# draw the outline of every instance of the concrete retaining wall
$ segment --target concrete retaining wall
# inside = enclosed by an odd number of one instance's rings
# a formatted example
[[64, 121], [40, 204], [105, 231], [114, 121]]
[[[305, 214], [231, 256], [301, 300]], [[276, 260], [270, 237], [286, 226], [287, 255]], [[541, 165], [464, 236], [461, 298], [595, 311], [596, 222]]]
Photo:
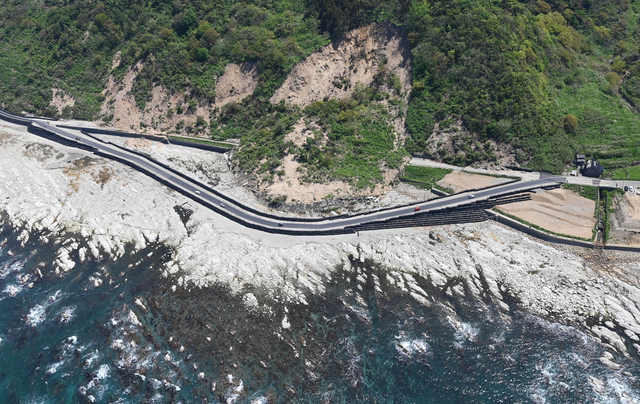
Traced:
[[63, 128], [82, 131], [83, 133], [98, 134], [121, 137], [134, 138], [141, 138], [177, 145], [211, 151], [218, 153], [226, 153], [231, 149], [212, 145], [208, 145], [184, 140], [180, 140], [170, 139], [164, 136], [151, 135], [129, 132], [115, 131], [106, 129], [94, 128], [89, 128], [65, 125], [59, 125], [60, 128]]

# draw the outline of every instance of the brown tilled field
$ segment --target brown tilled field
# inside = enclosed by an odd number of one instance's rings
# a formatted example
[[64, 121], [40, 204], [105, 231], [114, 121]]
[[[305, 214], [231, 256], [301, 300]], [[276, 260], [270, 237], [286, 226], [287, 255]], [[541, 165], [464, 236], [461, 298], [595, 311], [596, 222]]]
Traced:
[[453, 171], [441, 179], [437, 184], [444, 187], [449, 188], [454, 192], [458, 192], [473, 189], [479, 189], [508, 182], [513, 180], [506, 178], [500, 178], [477, 174], [474, 174], [461, 171]]
[[596, 202], [583, 197], [576, 193], [565, 189], [546, 190], [540, 190], [533, 194], [531, 201], [520, 202], [498, 206], [499, 210], [507, 213], [539, 226], [547, 230], [557, 233], [590, 239], [597, 220], [594, 217]]

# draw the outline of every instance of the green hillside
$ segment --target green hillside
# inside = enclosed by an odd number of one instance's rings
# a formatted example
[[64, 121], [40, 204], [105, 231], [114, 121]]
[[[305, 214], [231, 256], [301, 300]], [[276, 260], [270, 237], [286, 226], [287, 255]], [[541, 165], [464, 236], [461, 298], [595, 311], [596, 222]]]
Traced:
[[[297, 152], [305, 161], [309, 182], [340, 178], [362, 187], [381, 181], [381, 174], [373, 169], [381, 164], [397, 168], [405, 151], [423, 153], [435, 123], [461, 120], [467, 130], [457, 136], [458, 150], [437, 150], [439, 157], [448, 163], [463, 164], [497, 159], [488, 140], [514, 145], [518, 162], [532, 168], [559, 172], [577, 150], [598, 158], [617, 178], [636, 177], [640, 142], [640, 80], [638, 11], [640, 2], [621, 0], [514, 1], [468, 0], [435, 1], [311, 0], [266, 0], [262, 1], [204, 0], [99, 1], [47, 0], [40, 2], [9, 0], [0, 3], [0, 104], [11, 111], [56, 117], [59, 111], [49, 106], [54, 87], [63, 89], [79, 101], [62, 112], [64, 118], [99, 119], [102, 92], [114, 55], [121, 50], [123, 63], [112, 73], [121, 78], [128, 67], [140, 60], [146, 61], [131, 90], [140, 109], [151, 99], [151, 87], [156, 84], [185, 95], [195, 103], [215, 99], [215, 79], [230, 62], [257, 61], [260, 74], [259, 85], [251, 98], [211, 115], [205, 125], [212, 138], [242, 137], [242, 146], [237, 158], [240, 169], [273, 175], [286, 152]], [[406, 28], [413, 57], [413, 82], [406, 123], [410, 136], [403, 149], [391, 150], [388, 113], [371, 101], [385, 98], [375, 88], [360, 92], [360, 98], [342, 104], [327, 100], [302, 110], [267, 101], [298, 61], [352, 29], [384, 19]], [[328, 146], [309, 144], [299, 151], [282, 140], [301, 116], [318, 120], [336, 141]], [[340, 127], [339, 115], [352, 117]]]

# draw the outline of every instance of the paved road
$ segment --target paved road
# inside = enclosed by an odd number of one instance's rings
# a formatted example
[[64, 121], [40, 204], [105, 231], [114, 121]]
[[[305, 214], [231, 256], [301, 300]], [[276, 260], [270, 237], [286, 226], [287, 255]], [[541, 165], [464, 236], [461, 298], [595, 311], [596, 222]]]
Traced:
[[413, 157], [409, 164], [414, 166], [418, 166], [438, 168], [447, 169], [471, 173], [494, 175], [500, 175], [514, 177], [518, 177], [525, 181], [530, 181], [540, 179], [540, 173], [536, 172], [530, 172], [510, 170], [503, 170], [481, 169], [470, 167], [460, 167], [438, 162], [436, 161], [421, 157]]
[[[480, 169], [469, 167], [462, 167], [454, 166], [421, 157], [413, 157], [410, 164], [416, 166], [440, 168], [462, 171], [470, 173], [474, 173], [494, 175], [504, 175], [523, 178], [522, 180], [528, 181], [551, 177], [555, 177], [553, 174], [537, 172], [536, 171], [530, 172], [507, 170], [502, 171], [487, 169]], [[640, 188], [640, 181], [622, 180], [609, 180], [581, 176], [569, 176], [563, 177], [567, 183], [571, 184], [610, 188], [622, 188], [625, 186], [632, 186], [635, 188]]]
[[468, 193], [437, 199], [408, 207], [404, 207], [380, 212], [334, 220], [328, 220], [317, 222], [306, 222], [286, 221], [280, 222], [276, 219], [261, 216], [247, 211], [242, 207], [221, 198], [209, 192], [197, 181], [183, 178], [145, 158], [123, 150], [110, 143], [100, 141], [85, 135], [76, 135], [42, 121], [26, 118], [16, 117], [0, 110], [0, 118], [14, 121], [21, 119], [21, 123], [43, 129], [56, 134], [61, 138], [96, 148], [104, 153], [127, 161], [150, 172], [187, 193], [192, 200], [216, 205], [231, 215], [245, 222], [269, 228], [305, 231], [318, 231], [340, 229], [349, 226], [414, 214], [414, 208], [420, 207], [421, 212], [466, 204], [495, 196], [533, 189], [556, 184], [564, 181], [564, 177], [552, 177], [531, 181], [522, 181], [475, 192], [474, 197], [470, 199]]

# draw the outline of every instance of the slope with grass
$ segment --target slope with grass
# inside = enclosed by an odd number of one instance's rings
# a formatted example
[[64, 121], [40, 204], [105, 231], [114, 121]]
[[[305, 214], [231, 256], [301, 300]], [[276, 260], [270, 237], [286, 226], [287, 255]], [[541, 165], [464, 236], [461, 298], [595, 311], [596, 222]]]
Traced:
[[[128, 130], [158, 130], [220, 139], [239, 138], [242, 143], [235, 159], [236, 167], [265, 185], [275, 181], [288, 155], [301, 166], [300, 178], [309, 182], [341, 181], [359, 190], [393, 182], [383, 174], [402, 167], [407, 152], [430, 153], [446, 162], [461, 165], [513, 162], [531, 168], [560, 172], [578, 150], [599, 159], [614, 178], [636, 178], [640, 137], [640, 44], [638, 32], [639, 2], [608, 0], [491, 1], [373, 0], [253, 0], [99, 1], [89, 2], [50, 0], [41, 3], [10, 0], [0, 3], [0, 105], [12, 111], [55, 117], [100, 120], [111, 125], [126, 124]], [[320, 99], [307, 87], [307, 100], [293, 103], [276, 95], [284, 83], [306, 84], [289, 76], [294, 71], [332, 71], [339, 63], [343, 72], [322, 85], [332, 90]], [[375, 21], [396, 33], [372, 47], [364, 39], [363, 52], [339, 60], [323, 59], [322, 65], [312, 66], [313, 54], [329, 44], [327, 55], [350, 41], [349, 31], [365, 32]], [[320, 133], [304, 145], [293, 147], [285, 139], [301, 119]], [[389, 56], [392, 42], [405, 44], [404, 77]], [[241, 71], [252, 83], [248, 87], [220, 79], [226, 71]], [[125, 113], [115, 114], [116, 98], [125, 99], [130, 115], [147, 114], [145, 119], [126, 121]], [[357, 92], [354, 74], [372, 78]], [[290, 85], [280, 93], [292, 95]]]

